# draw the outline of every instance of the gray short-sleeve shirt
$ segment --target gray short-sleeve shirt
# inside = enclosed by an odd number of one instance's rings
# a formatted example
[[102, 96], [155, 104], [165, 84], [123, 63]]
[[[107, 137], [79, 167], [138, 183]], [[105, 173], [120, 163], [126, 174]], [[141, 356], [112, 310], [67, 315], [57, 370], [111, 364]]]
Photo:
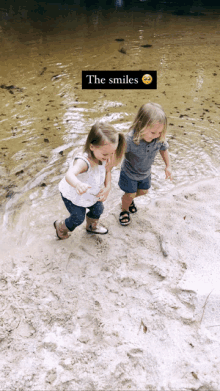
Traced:
[[144, 140], [140, 140], [139, 145], [136, 145], [133, 140], [134, 131], [130, 131], [126, 137], [127, 145], [127, 149], [125, 154], [125, 158], [123, 161], [121, 168], [126, 174], [130, 178], [138, 181], [142, 180], [150, 175], [151, 171], [151, 167], [154, 161], [156, 155], [158, 151], [163, 150], [163, 151], [167, 150], [169, 146], [167, 142], [160, 142], [155, 139], [149, 143]]

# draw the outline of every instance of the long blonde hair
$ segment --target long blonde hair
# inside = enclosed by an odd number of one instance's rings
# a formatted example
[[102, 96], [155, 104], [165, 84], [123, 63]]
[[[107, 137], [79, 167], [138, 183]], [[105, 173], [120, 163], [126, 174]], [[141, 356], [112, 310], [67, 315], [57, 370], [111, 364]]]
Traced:
[[157, 123], [163, 124], [164, 125], [163, 130], [160, 137], [156, 140], [164, 142], [165, 140], [166, 133], [167, 129], [167, 118], [165, 113], [163, 109], [159, 104], [151, 102], [148, 103], [143, 105], [142, 105], [139, 110], [135, 118], [133, 123], [130, 128], [130, 131], [134, 129], [134, 133], [133, 140], [136, 144], [140, 144], [139, 143], [142, 138], [142, 132], [145, 127], [150, 127]]
[[84, 152], [86, 152], [92, 156], [94, 159], [94, 155], [90, 148], [90, 144], [93, 144], [95, 146], [99, 146], [103, 145], [107, 142], [114, 144], [118, 142], [118, 144], [117, 148], [115, 152], [115, 161], [119, 164], [123, 157], [125, 152], [126, 146], [126, 141], [124, 136], [122, 133], [118, 133], [113, 126], [107, 123], [97, 122], [92, 126], [92, 127], [87, 137], [86, 143], [84, 147]]

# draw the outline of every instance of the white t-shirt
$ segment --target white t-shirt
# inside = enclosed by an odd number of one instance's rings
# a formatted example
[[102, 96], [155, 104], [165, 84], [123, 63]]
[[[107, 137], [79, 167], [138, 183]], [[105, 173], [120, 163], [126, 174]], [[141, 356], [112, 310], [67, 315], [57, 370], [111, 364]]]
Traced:
[[105, 166], [106, 162], [103, 162], [102, 165], [96, 165], [92, 168], [88, 158], [88, 153], [83, 153], [85, 154], [75, 156], [75, 159], [81, 158], [87, 163], [88, 167], [87, 171], [77, 175], [77, 178], [82, 182], [90, 185], [90, 187], [85, 194], [79, 195], [76, 190], [73, 186], [69, 185], [64, 177], [59, 184], [59, 190], [63, 196], [65, 198], [69, 200], [74, 204], [78, 206], [87, 207], [94, 205], [98, 200], [96, 196], [102, 188], [103, 188], [106, 174]]

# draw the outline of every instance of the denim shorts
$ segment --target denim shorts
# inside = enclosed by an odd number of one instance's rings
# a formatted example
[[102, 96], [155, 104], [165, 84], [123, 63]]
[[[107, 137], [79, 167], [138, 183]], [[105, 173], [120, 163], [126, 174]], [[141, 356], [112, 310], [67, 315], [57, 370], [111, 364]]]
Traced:
[[122, 190], [126, 193], [136, 193], [138, 189], [143, 190], [148, 190], [151, 186], [151, 175], [150, 175], [142, 180], [139, 181], [131, 179], [127, 176], [125, 172], [121, 170], [120, 175], [119, 182], [118, 184], [121, 189]]

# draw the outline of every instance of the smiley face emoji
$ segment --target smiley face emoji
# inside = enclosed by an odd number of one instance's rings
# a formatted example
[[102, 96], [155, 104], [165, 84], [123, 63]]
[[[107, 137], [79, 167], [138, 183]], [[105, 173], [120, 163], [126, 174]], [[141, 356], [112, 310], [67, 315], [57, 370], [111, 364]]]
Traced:
[[151, 84], [153, 80], [152, 76], [149, 74], [145, 74], [144, 76], [143, 74], [142, 81], [143, 83], [147, 85]]

